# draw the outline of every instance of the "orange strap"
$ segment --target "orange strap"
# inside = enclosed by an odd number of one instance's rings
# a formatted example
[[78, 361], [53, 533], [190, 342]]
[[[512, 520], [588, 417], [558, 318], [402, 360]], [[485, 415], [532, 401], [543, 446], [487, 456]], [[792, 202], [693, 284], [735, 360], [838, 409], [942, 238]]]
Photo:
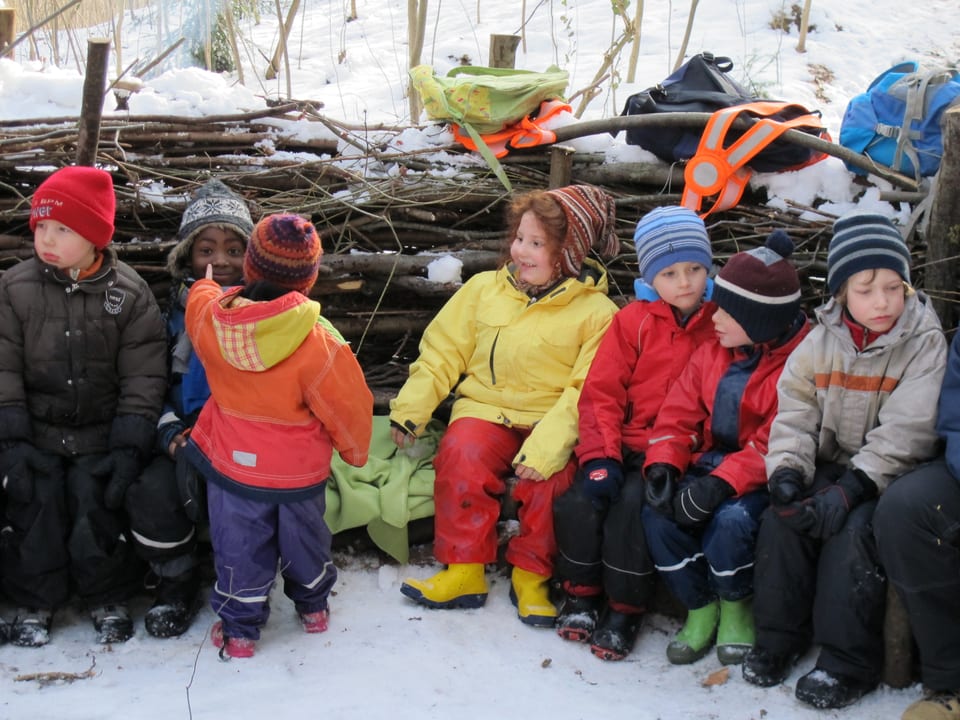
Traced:
[[[695, 155], [689, 160], [684, 172], [685, 184], [681, 205], [699, 213], [704, 197], [718, 195], [712, 207], [700, 216], [705, 217], [714, 212], [734, 207], [739, 201], [753, 172], [745, 165], [787, 130], [802, 127], [819, 129], [822, 135], [826, 132], [818, 115], [807, 112], [790, 120], [773, 120], [768, 117], [784, 111], [787, 107], [801, 107], [782, 102], [760, 101], [730, 107], [714, 112], [706, 125]], [[723, 142], [733, 122], [743, 113], [762, 117], [726, 149]], [[826, 156], [818, 152], [809, 161], [791, 169], [798, 169], [817, 162]]]
[[[542, 102], [537, 113], [528, 116], [496, 133], [481, 136], [496, 158], [500, 158], [508, 154], [511, 149], [523, 149], [556, 142], [556, 133], [541, 126], [546, 120], [563, 111], [572, 111], [571, 105], [559, 100], [548, 100]], [[476, 151], [477, 147], [471, 138], [456, 124], [451, 124], [454, 139], [469, 150]]]

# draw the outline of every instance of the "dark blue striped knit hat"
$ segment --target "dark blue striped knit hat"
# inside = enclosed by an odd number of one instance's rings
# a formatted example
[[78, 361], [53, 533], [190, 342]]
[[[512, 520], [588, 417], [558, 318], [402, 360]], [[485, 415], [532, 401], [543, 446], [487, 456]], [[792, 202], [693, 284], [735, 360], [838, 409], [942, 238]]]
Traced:
[[677, 205], [654, 208], [640, 219], [635, 230], [634, 239], [640, 275], [649, 286], [660, 271], [678, 262], [698, 262], [709, 270], [712, 264], [712, 253], [709, 239], [703, 220], [692, 210]]
[[320, 239], [312, 223], [298, 215], [290, 213], [271, 214], [262, 219], [254, 228], [245, 253], [243, 271], [245, 280], [248, 284], [258, 280], [265, 280], [280, 287], [308, 294], [317, 279], [322, 256], [322, 247]]
[[894, 270], [905, 282], [910, 283], [910, 254], [901, 234], [889, 219], [881, 215], [864, 213], [845, 216], [835, 221], [833, 228], [833, 237], [829, 245], [827, 260], [828, 269], [827, 283], [830, 294], [835, 296], [851, 276], [861, 271], [884, 268]]

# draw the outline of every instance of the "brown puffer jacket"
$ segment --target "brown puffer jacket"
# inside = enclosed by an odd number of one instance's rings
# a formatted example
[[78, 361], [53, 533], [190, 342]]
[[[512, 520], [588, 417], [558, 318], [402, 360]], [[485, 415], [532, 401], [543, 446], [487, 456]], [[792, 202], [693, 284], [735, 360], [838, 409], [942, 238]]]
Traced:
[[166, 339], [159, 308], [147, 283], [107, 246], [101, 270], [78, 283], [51, 266], [32, 258], [6, 271], [0, 279], [0, 441], [26, 439], [40, 449], [68, 456], [101, 452], [118, 447], [136, 448], [145, 456], [150, 452], [164, 395], [166, 376]]

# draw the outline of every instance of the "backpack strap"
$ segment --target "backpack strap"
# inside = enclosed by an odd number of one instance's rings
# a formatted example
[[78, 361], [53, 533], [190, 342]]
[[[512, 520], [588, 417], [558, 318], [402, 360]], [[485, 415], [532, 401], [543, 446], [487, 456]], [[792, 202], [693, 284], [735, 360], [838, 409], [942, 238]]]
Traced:
[[905, 154], [914, 169], [915, 180], [920, 180], [920, 158], [913, 141], [922, 138], [924, 131], [914, 128], [914, 123], [921, 124], [927, 112], [927, 92], [931, 84], [938, 85], [948, 82], [953, 78], [953, 73], [945, 69], [938, 69], [927, 73], [909, 76], [903, 79], [907, 86], [903, 122], [899, 128], [878, 123], [877, 134], [895, 138], [897, 142], [891, 167], [901, 167], [902, 158]]
[[[700, 213], [703, 198], [717, 194], [714, 205], [700, 216], [705, 217], [714, 212], [731, 208], [738, 203], [753, 171], [746, 164], [790, 128], [823, 128], [819, 115], [807, 112], [789, 120], [774, 120], [769, 117], [797, 105], [782, 102], [761, 101], [724, 108], [712, 114], [703, 132], [696, 154], [688, 162], [684, 173], [685, 183], [681, 205]], [[761, 117], [728, 147], [723, 147], [727, 134], [734, 121], [744, 113]]]

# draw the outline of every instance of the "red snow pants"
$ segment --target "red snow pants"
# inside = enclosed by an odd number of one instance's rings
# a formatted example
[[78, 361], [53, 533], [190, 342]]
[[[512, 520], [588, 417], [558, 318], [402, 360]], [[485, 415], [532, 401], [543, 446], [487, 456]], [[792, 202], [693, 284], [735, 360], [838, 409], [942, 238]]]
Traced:
[[[500, 512], [500, 499], [506, 491], [505, 479], [513, 474], [512, 461], [530, 431], [471, 418], [461, 418], [450, 424], [442, 437], [434, 463], [436, 474], [434, 489], [435, 509], [435, 557], [441, 563], [493, 563], [497, 556], [497, 523]], [[511, 565], [548, 578], [552, 573], [557, 549], [554, 533], [552, 508], [554, 499], [568, 489], [573, 481], [576, 465], [572, 458], [563, 469], [544, 481], [518, 480], [513, 490], [513, 498], [518, 504], [519, 533], [509, 540], [505, 558]]]

